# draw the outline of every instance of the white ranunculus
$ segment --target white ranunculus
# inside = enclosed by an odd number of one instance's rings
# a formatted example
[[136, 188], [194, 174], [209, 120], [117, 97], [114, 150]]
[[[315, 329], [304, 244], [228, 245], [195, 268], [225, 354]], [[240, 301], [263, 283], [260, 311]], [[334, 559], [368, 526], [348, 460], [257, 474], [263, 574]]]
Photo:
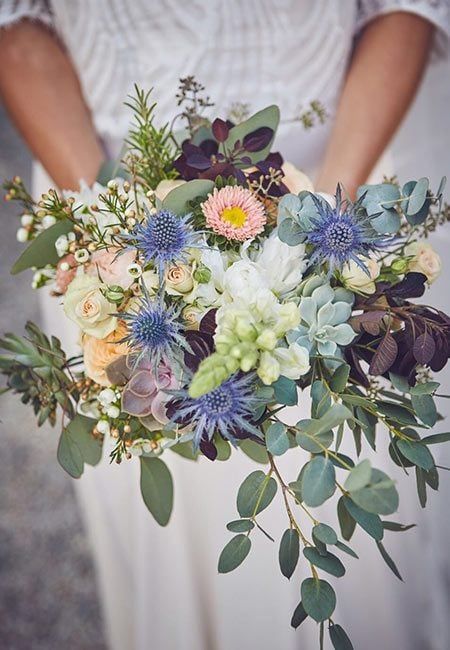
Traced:
[[308, 350], [296, 343], [291, 343], [288, 348], [276, 348], [273, 353], [274, 356], [279, 364], [281, 376], [282, 375], [294, 380], [307, 373], [310, 367]]
[[230, 266], [224, 274], [223, 286], [228, 299], [234, 300], [237, 299], [243, 299], [253, 302], [255, 294], [261, 289], [269, 289], [269, 280], [268, 275], [262, 267], [246, 259], [242, 259]]
[[410, 244], [405, 248], [405, 254], [412, 257], [409, 263], [408, 270], [411, 271], [422, 273], [427, 276], [428, 282], [431, 283], [435, 281], [440, 274], [442, 266], [441, 258], [437, 252], [432, 248], [431, 244], [417, 241]]
[[257, 265], [263, 268], [268, 278], [268, 287], [278, 295], [284, 295], [296, 289], [300, 283], [307, 265], [305, 257], [305, 245], [301, 244], [293, 246], [283, 243], [274, 231], [267, 240], [266, 239], [256, 257], [255, 261]]
[[281, 168], [284, 174], [283, 183], [288, 189], [290, 193], [298, 194], [302, 191], [308, 191], [313, 192], [314, 188], [313, 184], [309, 177], [290, 162], [284, 162]]
[[379, 262], [371, 258], [363, 258], [362, 256], [361, 260], [366, 266], [369, 272], [369, 276], [355, 261], [349, 261], [351, 262], [343, 267], [342, 276], [345, 287], [351, 290], [355, 290], [365, 294], [372, 294], [376, 291], [375, 281], [379, 276], [381, 268]]

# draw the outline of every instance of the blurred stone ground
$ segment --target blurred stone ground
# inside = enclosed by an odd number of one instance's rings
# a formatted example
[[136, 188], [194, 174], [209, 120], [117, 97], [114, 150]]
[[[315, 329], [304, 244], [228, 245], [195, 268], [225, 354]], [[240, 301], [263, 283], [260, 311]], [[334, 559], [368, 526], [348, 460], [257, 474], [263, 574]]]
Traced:
[[[106, 650], [92, 563], [71, 480], [56, 463], [57, 431], [47, 427], [38, 430], [32, 412], [13, 395], [5, 394], [0, 399], [0, 650], [55, 650], [63, 647], [69, 650]], [[17, 243], [15, 233], [18, 225], [17, 206], [5, 203], [2, 199], [0, 203], [0, 333], [8, 331], [22, 332], [26, 319], [39, 320], [37, 297], [31, 288], [31, 273], [10, 277], [9, 270], [22, 247]], [[4, 111], [0, 105], [0, 180], [18, 174], [30, 182], [30, 156], [9, 122]]]

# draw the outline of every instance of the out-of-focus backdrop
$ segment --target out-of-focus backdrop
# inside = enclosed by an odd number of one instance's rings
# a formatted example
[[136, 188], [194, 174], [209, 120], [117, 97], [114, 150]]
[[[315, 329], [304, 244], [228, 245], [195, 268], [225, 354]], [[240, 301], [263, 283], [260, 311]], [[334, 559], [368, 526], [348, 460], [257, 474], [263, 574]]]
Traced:
[[[22, 405], [15, 395], [1, 396], [0, 408], [0, 650], [53, 650], [64, 647], [70, 650], [106, 650], [92, 562], [76, 502], [72, 482], [55, 460], [57, 437], [55, 430], [45, 426], [38, 430], [30, 408]], [[8, 271], [22, 249], [15, 236], [18, 225], [17, 207], [0, 200], [0, 332], [11, 331], [22, 332], [25, 321], [29, 319], [39, 322], [37, 296], [30, 286], [30, 273], [11, 277]], [[0, 180], [19, 174], [30, 186], [31, 156], [11, 125], [5, 112], [0, 104]]]

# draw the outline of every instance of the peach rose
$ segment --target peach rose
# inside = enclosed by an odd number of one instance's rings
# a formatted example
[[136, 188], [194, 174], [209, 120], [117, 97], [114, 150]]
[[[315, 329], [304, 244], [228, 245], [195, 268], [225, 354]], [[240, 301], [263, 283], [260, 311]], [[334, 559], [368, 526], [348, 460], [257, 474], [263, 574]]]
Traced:
[[442, 264], [440, 256], [434, 250], [430, 244], [422, 242], [413, 242], [406, 247], [405, 254], [413, 257], [409, 262], [408, 270], [421, 273], [427, 276], [428, 281], [430, 284], [435, 281], [441, 272]]
[[93, 253], [89, 262], [85, 268], [88, 275], [102, 278], [102, 282], [108, 285], [116, 285], [121, 286], [125, 290], [132, 284], [134, 280], [127, 270], [130, 264], [135, 261], [136, 253], [130, 250], [120, 253], [121, 249], [116, 247], [112, 247], [99, 250]]
[[[55, 282], [57, 290], [63, 295], [66, 291], [68, 286], [72, 281], [75, 278], [77, 266], [75, 258], [73, 254], [69, 254], [61, 258], [58, 263], [56, 269], [56, 273]], [[68, 264], [68, 268], [66, 268]]]
[[167, 293], [174, 295], [178, 295], [188, 293], [193, 289], [194, 283], [192, 275], [192, 271], [190, 267], [184, 264], [179, 264], [169, 267], [166, 273], [166, 285]]
[[128, 350], [128, 345], [124, 342], [118, 342], [125, 337], [127, 333], [127, 329], [123, 321], [119, 321], [117, 328], [104, 339], [98, 339], [92, 336], [85, 334], [82, 338], [82, 345], [84, 360], [85, 371], [87, 376], [97, 383], [103, 386], [110, 386], [111, 384], [107, 377], [106, 370], [107, 366], [119, 357], [127, 354]]

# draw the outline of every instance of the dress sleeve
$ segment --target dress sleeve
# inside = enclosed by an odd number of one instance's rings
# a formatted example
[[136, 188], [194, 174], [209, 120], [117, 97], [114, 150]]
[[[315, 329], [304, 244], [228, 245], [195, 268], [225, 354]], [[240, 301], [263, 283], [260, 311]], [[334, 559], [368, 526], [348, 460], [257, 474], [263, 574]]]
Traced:
[[25, 18], [42, 22], [48, 26], [52, 26], [52, 16], [49, 4], [46, 0], [0, 0], [0, 28], [9, 26]]
[[450, 31], [450, 0], [358, 0], [357, 33], [366, 26], [370, 21], [379, 16], [389, 13], [400, 11], [412, 13], [421, 16], [430, 22], [436, 27], [436, 31], [433, 52], [434, 57], [443, 58], [449, 53]]

